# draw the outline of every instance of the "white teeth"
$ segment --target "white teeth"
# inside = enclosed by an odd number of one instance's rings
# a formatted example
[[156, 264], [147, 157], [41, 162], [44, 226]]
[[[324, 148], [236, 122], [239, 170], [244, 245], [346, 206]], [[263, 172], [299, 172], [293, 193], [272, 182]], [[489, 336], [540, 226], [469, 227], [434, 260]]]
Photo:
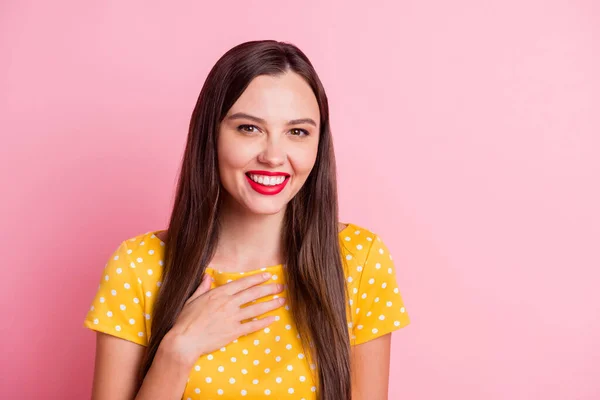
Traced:
[[260, 184], [267, 186], [272, 186], [281, 184], [285, 179], [285, 177], [283, 176], [267, 176], [250, 174], [250, 178], [254, 181]]

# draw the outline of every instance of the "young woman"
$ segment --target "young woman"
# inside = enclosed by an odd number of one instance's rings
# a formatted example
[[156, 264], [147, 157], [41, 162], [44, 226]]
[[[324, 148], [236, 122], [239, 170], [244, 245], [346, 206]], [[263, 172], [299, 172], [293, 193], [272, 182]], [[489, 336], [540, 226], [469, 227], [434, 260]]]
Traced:
[[228, 51], [213, 67], [201, 91], [192, 116], [174, 204], [168, 229], [148, 232], [123, 241], [106, 264], [92, 307], [85, 318], [85, 326], [98, 332], [93, 390], [94, 400], [140, 399], [263, 399], [379, 400], [388, 398], [390, 333], [410, 323], [397, 285], [394, 264], [386, 246], [376, 234], [358, 225], [339, 223], [335, 165], [327, 98], [322, 84], [306, 55], [291, 44], [267, 40], [243, 43]]

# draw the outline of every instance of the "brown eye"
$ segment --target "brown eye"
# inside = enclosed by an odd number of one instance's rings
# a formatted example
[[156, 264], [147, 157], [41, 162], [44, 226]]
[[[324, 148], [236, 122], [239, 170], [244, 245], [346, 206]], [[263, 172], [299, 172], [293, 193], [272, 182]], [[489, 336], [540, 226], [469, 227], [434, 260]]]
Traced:
[[[304, 134], [304, 136], [308, 136], [309, 135], [308, 131], [307, 131], [303, 129], [295, 128], [291, 130], [293, 131], [291, 132], [299, 132]], [[301, 136], [303, 135], [299, 134], [291, 133], [295, 136]]]
[[[248, 133], [254, 133], [257, 131], [253, 130], [258, 128], [253, 125], [239, 125], [237, 129], [243, 132]], [[250, 128], [254, 129], [250, 131], [248, 130], [246, 130], [246, 128]]]

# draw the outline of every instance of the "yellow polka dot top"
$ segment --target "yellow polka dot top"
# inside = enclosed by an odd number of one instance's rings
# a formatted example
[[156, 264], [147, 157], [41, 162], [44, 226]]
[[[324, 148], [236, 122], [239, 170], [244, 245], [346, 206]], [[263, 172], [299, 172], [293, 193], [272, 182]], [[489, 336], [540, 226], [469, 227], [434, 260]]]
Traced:
[[[285, 306], [256, 317], [275, 315], [277, 320], [266, 328], [241, 337], [214, 352], [200, 356], [190, 371], [182, 399], [238, 399], [245, 396], [250, 399], [269, 397], [280, 399], [316, 400], [316, 367], [302, 350], [300, 339], [289, 308]], [[153, 313], [153, 304], [160, 289], [165, 245], [155, 234], [161, 231], [151, 231], [126, 240], [113, 253], [104, 268], [98, 289], [84, 321], [84, 327], [106, 333], [144, 346], [148, 345]], [[394, 264], [387, 247], [377, 235], [350, 222], [339, 234], [342, 256], [349, 293], [348, 312], [352, 319], [347, 322], [351, 345], [358, 345], [404, 327], [410, 322], [397, 284]], [[284, 266], [276, 265], [245, 272], [221, 272], [208, 267], [205, 272], [214, 278], [213, 288], [248, 275], [269, 271], [273, 280], [285, 285]], [[269, 295], [256, 301], [267, 301], [278, 295]], [[286, 288], [279, 296], [286, 297]]]

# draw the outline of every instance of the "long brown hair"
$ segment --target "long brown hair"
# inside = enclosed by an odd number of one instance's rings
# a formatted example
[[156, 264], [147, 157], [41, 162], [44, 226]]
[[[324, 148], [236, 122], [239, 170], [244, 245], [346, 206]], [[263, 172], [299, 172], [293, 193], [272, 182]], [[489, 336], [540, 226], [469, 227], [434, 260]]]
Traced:
[[173, 326], [186, 301], [200, 284], [205, 268], [213, 257], [219, 237], [219, 215], [222, 199], [216, 146], [219, 125], [228, 111], [253, 79], [260, 75], [276, 76], [291, 70], [303, 77], [315, 94], [320, 109], [320, 133], [316, 163], [302, 188], [286, 206], [282, 231], [283, 255], [288, 293], [287, 299], [304, 348], [316, 366], [314, 376], [317, 383], [317, 398], [323, 400], [351, 400], [350, 345], [347, 322], [349, 317], [347, 308], [348, 294], [340, 251], [338, 228], [338, 206], [334, 150], [330, 129], [328, 103], [324, 89], [310, 61], [302, 51], [292, 44], [270, 40], [246, 42], [236, 46], [224, 54], [211, 70], [202, 88], [191, 117], [188, 136], [167, 235], [162, 283], [154, 308], [150, 339], [145, 358], [140, 371], [139, 386], [148, 372], [163, 337]]

